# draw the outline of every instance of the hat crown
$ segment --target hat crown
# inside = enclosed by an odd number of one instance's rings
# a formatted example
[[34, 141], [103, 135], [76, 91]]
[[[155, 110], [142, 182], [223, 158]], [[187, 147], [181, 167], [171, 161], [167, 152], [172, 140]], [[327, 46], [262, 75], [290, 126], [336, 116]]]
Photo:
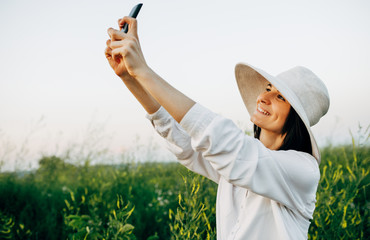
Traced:
[[328, 91], [325, 85], [320, 78], [317, 77], [313, 72], [306, 68], [301, 66], [297, 66], [278, 75], [275, 77], [282, 81], [296, 96], [304, 110], [311, 126], [315, 125], [320, 119], [323, 116], [327, 113], [330, 104]]

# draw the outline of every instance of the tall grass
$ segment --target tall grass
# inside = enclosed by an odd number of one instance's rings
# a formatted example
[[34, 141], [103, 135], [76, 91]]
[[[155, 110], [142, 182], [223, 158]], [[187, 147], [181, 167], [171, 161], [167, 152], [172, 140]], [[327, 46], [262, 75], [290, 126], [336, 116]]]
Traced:
[[[215, 205], [217, 184], [190, 172], [177, 163], [164, 163], [146, 162], [140, 163], [130, 162], [120, 165], [90, 165], [88, 160], [84, 164], [76, 165], [68, 163], [68, 159], [56, 156], [46, 156], [39, 160], [40, 167], [36, 171], [23, 174], [16, 172], [0, 173], [0, 239], [168, 239], [216, 239], [215, 222]], [[365, 145], [357, 146], [347, 146], [327, 147], [322, 150], [321, 176], [317, 196], [317, 205], [313, 220], [309, 230], [309, 239], [367, 239], [369, 235], [369, 176], [370, 147]]]
[[364, 147], [356, 148], [356, 145], [351, 146], [346, 146], [338, 148], [327, 148], [322, 152], [321, 177], [318, 190], [316, 208], [310, 230], [310, 239], [365, 239], [370, 236], [369, 225], [369, 211], [370, 207], [369, 198], [370, 171], [369, 167], [370, 157], [370, 147]]

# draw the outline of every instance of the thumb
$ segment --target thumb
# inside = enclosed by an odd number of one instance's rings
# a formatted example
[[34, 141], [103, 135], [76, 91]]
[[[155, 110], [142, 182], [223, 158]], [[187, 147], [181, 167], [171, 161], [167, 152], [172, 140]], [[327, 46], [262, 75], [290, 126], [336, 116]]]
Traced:
[[128, 24], [128, 30], [127, 34], [131, 34], [138, 38], [137, 29], [137, 21], [136, 19], [131, 17], [125, 16], [124, 18], [120, 19], [119, 20], [119, 25], [121, 29], [125, 24]]

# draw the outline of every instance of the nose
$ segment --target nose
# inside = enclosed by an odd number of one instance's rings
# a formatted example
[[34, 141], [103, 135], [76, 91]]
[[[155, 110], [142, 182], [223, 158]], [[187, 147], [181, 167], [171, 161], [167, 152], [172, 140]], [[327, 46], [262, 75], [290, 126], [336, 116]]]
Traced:
[[257, 99], [257, 103], [261, 103], [261, 102], [267, 105], [271, 104], [271, 94], [268, 93], [270, 92], [265, 92], [261, 94], [260, 94]]

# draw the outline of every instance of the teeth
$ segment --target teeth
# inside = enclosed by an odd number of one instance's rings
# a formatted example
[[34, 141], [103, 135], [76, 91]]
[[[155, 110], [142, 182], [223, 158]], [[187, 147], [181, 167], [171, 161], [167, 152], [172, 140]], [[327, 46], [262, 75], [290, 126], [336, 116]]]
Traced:
[[271, 115], [266, 111], [263, 110], [263, 108], [262, 110], [258, 104], [257, 110], [265, 115], [268, 115], [266, 116]]

